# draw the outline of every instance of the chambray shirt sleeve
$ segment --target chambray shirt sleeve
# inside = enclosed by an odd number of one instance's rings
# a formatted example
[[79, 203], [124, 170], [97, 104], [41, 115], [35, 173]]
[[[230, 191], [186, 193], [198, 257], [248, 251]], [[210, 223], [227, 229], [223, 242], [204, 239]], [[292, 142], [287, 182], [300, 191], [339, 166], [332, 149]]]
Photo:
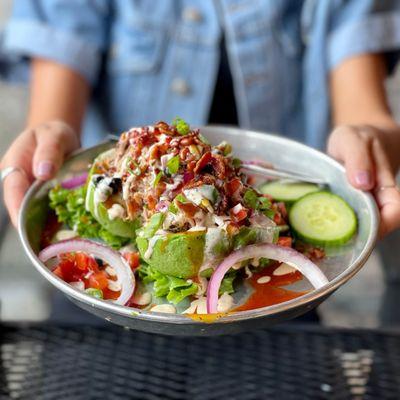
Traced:
[[50, 60], [68, 67], [82, 75], [91, 84], [95, 83], [99, 72], [102, 56], [107, 46], [107, 38], [110, 0], [15, 0], [12, 15], [3, 33], [0, 58], [0, 73], [4, 76], [9, 76], [14, 80], [17, 73], [21, 76], [26, 75], [30, 58], [38, 57]]
[[386, 53], [390, 68], [394, 66], [398, 58], [400, 46], [400, 1], [396, 0], [330, 0], [333, 8], [331, 15], [330, 31], [329, 31], [327, 52], [329, 69], [333, 68], [339, 64], [347, 58], [361, 54], [370, 53]]

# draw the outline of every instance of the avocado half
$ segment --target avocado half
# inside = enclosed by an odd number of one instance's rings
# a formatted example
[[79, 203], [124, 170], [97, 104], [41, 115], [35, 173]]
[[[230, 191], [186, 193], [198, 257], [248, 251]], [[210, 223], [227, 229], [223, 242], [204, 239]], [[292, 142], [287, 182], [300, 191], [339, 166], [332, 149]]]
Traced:
[[155, 269], [164, 274], [181, 278], [186, 279], [197, 275], [200, 267], [203, 264], [205, 240], [205, 232], [193, 231], [195, 232], [171, 233], [158, 239], [154, 244], [150, 258], [144, 258], [149, 245], [149, 239], [138, 236], [136, 242], [140, 253], [143, 259]]

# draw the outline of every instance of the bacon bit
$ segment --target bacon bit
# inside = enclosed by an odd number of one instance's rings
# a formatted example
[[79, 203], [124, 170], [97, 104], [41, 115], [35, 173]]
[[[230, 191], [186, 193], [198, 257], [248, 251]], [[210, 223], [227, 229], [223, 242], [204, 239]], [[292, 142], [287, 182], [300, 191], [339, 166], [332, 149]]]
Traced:
[[194, 204], [190, 203], [182, 203], [178, 201], [176, 203], [178, 208], [184, 212], [186, 216], [190, 217], [190, 218], [194, 216], [198, 211], [199, 209]]
[[146, 198], [146, 202], [149, 210], [152, 211], [156, 209], [157, 201], [157, 200], [152, 194], [148, 194]]
[[277, 204], [276, 202], [276, 206], [283, 219], [287, 220], [288, 215], [285, 203], [281, 202], [278, 202]]
[[214, 170], [217, 177], [221, 179], [225, 179], [226, 175], [226, 168], [223, 156], [216, 154], [218, 155], [213, 155], [210, 161], [211, 164]]
[[292, 247], [292, 238], [290, 237], [283, 236], [278, 238], [277, 244], [284, 247]]
[[196, 174], [203, 170], [210, 162], [212, 158], [212, 153], [209, 151], [203, 155], [197, 163], [195, 168], [194, 169], [194, 173]]
[[126, 202], [127, 206], [127, 212], [130, 219], [134, 219], [136, 216], [138, 212], [140, 207], [136, 201], [132, 199], [130, 199]]

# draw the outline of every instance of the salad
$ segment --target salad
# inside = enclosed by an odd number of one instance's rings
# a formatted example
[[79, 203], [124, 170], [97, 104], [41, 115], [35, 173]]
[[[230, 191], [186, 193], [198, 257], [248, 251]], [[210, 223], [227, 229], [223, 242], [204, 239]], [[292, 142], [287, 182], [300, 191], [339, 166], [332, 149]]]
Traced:
[[154, 125], [131, 129], [123, 133], [114, 147], [98, 156], [85, 174], [68, 179], [53, 187], [49, 193], [51, 211], [42, 238], [39, 259], [50, 266], [54, 274], [77, 289], [97, 298], [123, 305], [157, 312], [180, 313], [192, 316], [198, 314], [214, 314], [258, 308], [294, 298], [304, 293], [287, 290], [282, 287], [305, 277], [317, 289], [329, 282], [316, 263], [325, 257], [324, 247], [343, 245], [353, 237], [358, 226], [354, 211], [342, 198], [313, 184], [277, 181], [269, 181], [256, 188], [255, 179], [241, 171], [242, 162], [233, 156], [231, 146], [225, 142], [213, 147], [198, 129], [193, 129], [179, 117], [170, 125], [162, 121]]

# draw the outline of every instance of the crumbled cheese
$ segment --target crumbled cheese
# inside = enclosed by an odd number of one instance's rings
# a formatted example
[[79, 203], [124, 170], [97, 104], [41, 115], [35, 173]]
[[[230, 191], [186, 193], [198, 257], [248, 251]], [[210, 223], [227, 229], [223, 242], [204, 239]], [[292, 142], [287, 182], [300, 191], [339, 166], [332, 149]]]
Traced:
[[269, 276], [263, 276], [259, 278], [258, 277], [257, 282], [259, 284], [265, 284], [271, 281], [271, 277]]
[[206, 297], [201, 297], [198, 299], [197, 308], [197, 314], [207, 314], [207, 301]]
[[112, 193], [112, 189], [110, 185], [112, 179], [111, 177], [107, 177], [103, 179], [97, 184], [97, 185], [94, 192], [94, 200], [95, 204], [102, 203], [106, 201], [111, 195]]
[[223, 293], [223, 295], [219, 298], [217, 307], [217, 311], [223, 313], [227, 312], [232, 308], [233, 304], [233, 297], [227, 293]]
[[282, 263], [278, 268], [274, 270], [273, 275], [278, 276], [280, 276], [292, 273], [296, 271], [296, 269], [286, 263]]
[[126, 214], [124, 207], [117, 203], [116, 203], [112, 205], [112, 207], [107, 210], [108, 216], [110, 219], [111, 220], [118, 219], [116, 218], [121, 219], [125, 218]]
[[138, 305], [142, 305], [142, 306], [150, 304], [152, 299], [152, 296], [150, 292], [145, 292], [143, 293], [135, 293], [133, 300], [134, 303]]
[[116, 292], [121, 291], [122, 287], [120, 283], [116, 281], [108, 280], [108, 286], [107, 286], [109, 290]]
[[105, 268], [105, 272], [111, 277], [113, 277], [117, 276], [117, 274], [114, 268], [110, 266], [108, 266]]
[[76, 232], [72, 230], [61, 230], [57, 232], [55, 236], [55, 239], [57, 242], [60, 241], [71, 239], [78, 236]]
[[85, 289], [85, 285], [83, 281], [77, 281], [75, 282], [70, 282], [69, 284], [76, 289], [79, 290], [83, 291]]
[[160, 305], [156, 305], [151, 308], [151, 311], [156, 312], [164, 313], [168, 313], [172, 314], [176, 313], [176, 310], [174, 306], [170, 304], [158, 304]]

